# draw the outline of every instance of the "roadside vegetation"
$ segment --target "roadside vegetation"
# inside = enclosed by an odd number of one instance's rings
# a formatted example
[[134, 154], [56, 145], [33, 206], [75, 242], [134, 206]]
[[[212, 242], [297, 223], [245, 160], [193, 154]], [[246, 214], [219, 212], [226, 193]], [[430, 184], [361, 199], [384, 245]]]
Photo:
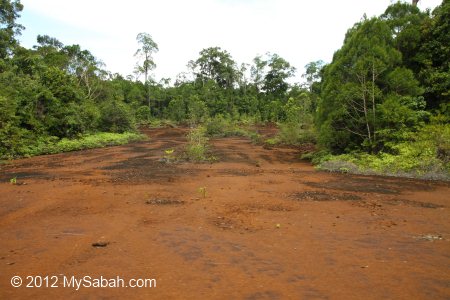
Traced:
[[[448, 33], [450, 29], [450, 1], [445, 0], [433, 11], [420, 11], [416, 5], [403, 2], [392, 3], [381, 16], [369, 18], [364, 16], [347, 32], [342, 47], [336, 51], [331, 62], [327, 64], [319, 60], [305, 65], [304, 83], [289, 83], [297, 69], [276, 53], [259, 54], [249, 63], [237, 63], [229, 52], [218, 47], [211, 47], [201, 50], [198, 57], [188, 63], [189, 71], [178, 75], [175, 79], [154, 80], [150, 73], [157, 66], [152, 57], [160, 49], [149, 33], [137, 34], [136, 72], [126, 77], [108, 72], [93, 54], [77, 45], [65, 45], [53, 37], [39, 35], [33, 49], [22, 48], [17, 39], [23, 29], [19, 22], [22, 5], [19, 0], [8, 0], [1, 3], [0, 36], [0, 158], [11, 158], [116, 144], [138, 139], [137, 129], [141, 126], [155, 127], [184, 125], [194, 128], [188, 135], [187, 157], [194, 161], [208, 161], [208, 138], [235, 136], [249, 137], [254, 142], [297, 146], [312, 145], [315, 151], [303, 154], [302, 158], [309, 159], [320, 168], [331, 171], [449, 179], [450, 135], [449, 131], [450, 109], [449, 98], [450, 82]], [[276, 136], [264, 140], [255, 128], [266, 123], [276, 124], [279, 130]]]

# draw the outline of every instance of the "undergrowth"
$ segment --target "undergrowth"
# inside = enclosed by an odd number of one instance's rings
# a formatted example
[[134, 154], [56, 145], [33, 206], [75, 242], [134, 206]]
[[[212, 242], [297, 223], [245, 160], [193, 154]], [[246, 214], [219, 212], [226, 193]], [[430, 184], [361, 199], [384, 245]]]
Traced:
[[13, 155], [9, 153], [2, 153], [0, 158], [5, 159], [9, 159], [21, 157], [28, 157], [45, 154], [51, 154], [78, 150], [95, 148], [125, 144], [134, 141], [142, 140], [146, 138], [144, 135], [132, 132], [116, 133], [109, 133], [101, 132], [99, 133], [84, 135], [74, 139], [66, 139], [68, 138], [59, 139], [56, 137], [49, 137], [42, 136], [32, 143], [30, 143], [21, 147], [18, 152]]
[[414, 140], [404, 142], [393, 145], [389, 152], [380, 152], [376, 154], [370, 154], [362, 152], [354, 152], [346, 154], [337, 155], [333, 155], [323, 151], [312, 154], [305, 155], [301, 158], [309, 158], [319, 169], [338, 172], [362, 174], [371, 174], [410, 177], [427, 179], [450, 180], [450, 126], [446, 124], [442, 125], [433, 124], [425, 126], [416, 133]]

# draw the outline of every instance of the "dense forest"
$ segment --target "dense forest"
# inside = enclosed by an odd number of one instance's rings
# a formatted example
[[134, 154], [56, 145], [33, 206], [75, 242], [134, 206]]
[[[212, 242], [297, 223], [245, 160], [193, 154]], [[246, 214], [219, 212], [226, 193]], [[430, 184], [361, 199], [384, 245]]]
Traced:
[[156, 64], [152, 55], [158, 51], [158, 45], [147, 32], [136, 35], [136, 72], [126, 77], [108, 72], [96, 56], [78, 45], [65, 45], [53, 37], [40, 34], [33, 49], [23, 48], [17, 40], [24, 28], [20, 23], [20, 13], [24, 9], [19, 0], [2, 0], [0, 10], [0, 158], [11, 158], [71, 150], [96, 145], [107, 145], [141, 138], [136, 130], [140, 126], [160, 126], [164, 124], [204, 125], [207, 133], [213, 135], [230, 126], [239, 134], [238, 127], [271, 122], [280, 127], [277, 138], [259, 142], [297, 145], [314, 144], [315, 150], [302, 156], [311, 160], [321, 168], [341, 172], [396, 174], [435, 178], [447, 177], [450, 170], [450, 104], [449, 100], [450, 80], [450, 0], [445, 0], [432, 11], [421, 11], [416, 5], [402, 2], [391, 4], [380, 17], [364, 17], [347, 31], [342, 47], [335, 52], [332, 61], [327, 64], [319, 60], [305, 65], [304, 83], [290, 84], [296, 69], [278, 54], [270, 53], [255, 57], [251, 63], [238, 64], [229, 52], [216, 46], [201, 50], [198, 57], [188, 62], [189, 73], [180, 73], [175, 80], [166, 79], [156, 82], [150, 75]]

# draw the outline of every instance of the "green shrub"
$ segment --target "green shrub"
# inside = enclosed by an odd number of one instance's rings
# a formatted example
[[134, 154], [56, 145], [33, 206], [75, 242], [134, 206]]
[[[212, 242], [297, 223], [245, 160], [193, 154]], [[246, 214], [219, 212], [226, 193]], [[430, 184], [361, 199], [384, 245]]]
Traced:
[[280, 143], [288, 145], [299, 145], [309, 143], [316, 143], [316, 135], [313, 129], [309, 127], [299, 125], [298, 123], [283, 123], [278, 126], [280, 130], [277, 137]]
[[223, 134], [226, 130], [226, 128], [230, 126], [231, 122], [223, 117], [223, 115], [219, 114], [214, 117], [210, 119], [206, 122], [206, 134], [210, 136], [222, 136]]
[[204, 127], [200, 126], [190, 130], [187, 137], [188, 139], [188, 143], [186, 147], [186, 158], [191, 161], [195, 161], [197, 162], [211, 160], [211, 159], [208, 155], [208, 139], [205, 134], [206, 134], [206, 128]]
[[259, 134], [253, 130], [245, 129], [249, 127], [249, 125], [245, 124], [240, 125], [236, 122], [231, 121], [231, 120], [226, 118], [219, 114], [213, 118], [209, 119], [206, 123], [206, 133], [208, 136], [219, 137], [224, 137], [237, 136], [246, 137], [250, 138], [253, 142], [259, 142], [260, 138]]
[[127, 131], [131, 131], [135, 129], [135, 120], [130, 110], [126, 104], [117, 100], [105, 103], [101, 108], [101, 126], [102, 130], [109, 132], [113, 132], [122, 133]]
[[140, 106], [136, 111], [136, 119], [138, 123], [143, 124], [147, 124], [150, 122], [151, 118], [151, 113], [150, 108], [146, 105], [142, 105], [144, 106]]

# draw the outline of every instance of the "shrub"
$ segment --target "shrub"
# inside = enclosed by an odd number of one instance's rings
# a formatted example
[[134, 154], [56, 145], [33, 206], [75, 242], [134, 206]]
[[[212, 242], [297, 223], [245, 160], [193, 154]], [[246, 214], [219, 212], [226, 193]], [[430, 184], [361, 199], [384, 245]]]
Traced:
[[114, 100], [103, 105], [101, 109], [101, 126], [104, 131], [121, 133], [135, 129], [135, 122], [134, 118], [126, 104], [118, 100]]
[[206, 134], [206, 129], [201, 126], [190, 130], [187, 137], [188, 139], [188, 143], [186, 149], [186, 159], [197, 162], [202, 161], [210, 160], [207, 154], [208, 150], [208, 139], [205, 134]]
[[306, 126], [302, 126], [297, 123], [283, 123], [279, 125], [280, 133], [276, 136], [280, 143], [290, 145], [298, 145], [308, 143], [316, 143], [316, 135], [312, 128]]
[[149, 107], [145, 105], [141, 106], [136, 110], [136, 120], [141, 124], [147, 124], [150, 122], [151, 118], [151, 112]]

